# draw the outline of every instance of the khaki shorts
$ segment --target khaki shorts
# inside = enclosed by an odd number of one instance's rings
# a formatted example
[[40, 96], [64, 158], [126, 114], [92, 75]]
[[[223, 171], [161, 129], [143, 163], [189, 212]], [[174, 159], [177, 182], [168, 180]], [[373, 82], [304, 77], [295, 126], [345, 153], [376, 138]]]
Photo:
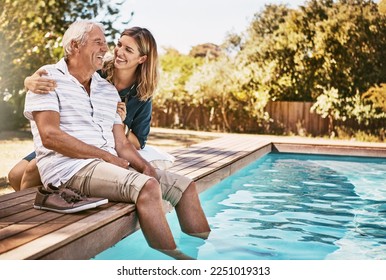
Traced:
[[[114, 201], [136, 203], [139, 193], [144, 185], [151, 177], [138, 172], [132, 168], [126, 169], [117, 166], [100, 160], [95, 160], [81, 169], [67, 182], [62, 186], [68, 186], [76, 189], [86, 195], [94, 197], [102, 197]], [[157, 179], [160, 184], [162, 191], [163, 199], [170, 202], [174, 207], [178, 203], [183, 193], [192, 181], [190, 178], [166, 171], [156, 169], [158, 177]]]

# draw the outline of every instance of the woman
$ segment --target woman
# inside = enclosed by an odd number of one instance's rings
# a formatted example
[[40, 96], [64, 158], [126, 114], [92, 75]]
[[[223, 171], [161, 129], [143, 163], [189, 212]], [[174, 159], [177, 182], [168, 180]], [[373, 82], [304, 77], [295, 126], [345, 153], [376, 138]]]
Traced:
[[[153, 147], [146, 146], [146, 142], [150, 131], [152, 107], [152, 97], [157, 87], [159, 78], [158, 67], [158, 55], [156, 42], [150, 31], [145, 28], [137, 27], [133, 27], [123, 31], [119, 40], [114, 49], [114, 56], [105, 62], [103, 69], [100, 71], [100, 75], [105, 78], [116, 87], [121, 97], [123, 102], [118, 103], [117, 111], [120, 115], [127, 128], [127, 137], [139, 151], [144, 158], [153, 164], [156, 168], [163, 169], [169, 168], [174, 163], [174, 157]], [[41, 184], [39, 174], [37, 170], [34, 152], [23, 159], [16, 165], [11, 170], [8, 175], [10, 183], [15, 190], [20, 190]], [[42, 76], [47, 73], [41, 70], [39, 70], [30, 77], [26, 78], [25, 82], [25, 86], [32, 91], [39, 94], [47, 93], [55, 89], [56, 83]]]

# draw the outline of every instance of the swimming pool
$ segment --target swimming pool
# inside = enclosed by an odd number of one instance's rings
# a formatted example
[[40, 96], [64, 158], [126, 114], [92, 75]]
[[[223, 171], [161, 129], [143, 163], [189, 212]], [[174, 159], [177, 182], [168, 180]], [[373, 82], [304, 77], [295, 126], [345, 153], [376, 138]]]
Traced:
[[[168, 214], [168, 219], [179, 248], [193, 257], [204, 260], [240, 260], [244, 259], [255, 260], [274, 260], [373, 259], [386, 259], [386, 158], [370, 158], [314, 155], [271, 153], [262, 157], [199, 195], [212, 230], [208, 240], [197, 239], [181, 233], [175, 213]], [[121, 241], [111, 248], [97, 255], [94, 259], [122, 260], [171, 259], [148, 246], [140, 230]]]

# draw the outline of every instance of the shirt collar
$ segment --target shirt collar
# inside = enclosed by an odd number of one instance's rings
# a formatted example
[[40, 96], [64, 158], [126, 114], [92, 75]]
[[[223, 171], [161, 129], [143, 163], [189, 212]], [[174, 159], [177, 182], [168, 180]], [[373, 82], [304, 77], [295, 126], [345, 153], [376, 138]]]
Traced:
[[69, 73], [67, 64], [64, 58], [63, 58], [56, 64], [56, 68], [65, 75], [69, 75], [71, 73]]
[[[70, 72], [69, 74], [68, 66], [65, 60], [65, 58], [62, 58], [57, 64], [56, 62], [56, 67], [59, 71], [65, 75], [67, 75], [74, 78], [76, 81], [77, 82], [79, 83], [79, 81], [72, 76]], [[94, 82], [98, 82], [101, 78], [102, 79], [98, 73], [97, 72], [93, 73], [93, 74], [91, 78], [93, 83]]]

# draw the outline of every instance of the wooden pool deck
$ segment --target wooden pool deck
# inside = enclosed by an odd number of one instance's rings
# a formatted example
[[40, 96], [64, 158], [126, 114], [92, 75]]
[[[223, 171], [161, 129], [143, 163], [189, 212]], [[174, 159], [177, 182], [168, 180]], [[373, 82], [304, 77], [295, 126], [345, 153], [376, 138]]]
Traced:
[[[89, 259], [115, 244], [123, 238], [139, 229], [134, 205], [130, 204], [110, 202], [97, 208], [73, 214], [62, 214], [34, 209], [32, 205], [35, 197], [36, 187], [22, 191], [0, 196], [0, 259], [12, 260], [17, 259]], [[380, 143], [361, 143], [308, 139], [269, 137], [230, 134], [216, 139], [172, 151], [171, 153], [176, 157], [176, 161], [171, 171], [186, 175], [196, 181], [200, 193], [260, 157], [272, 151], [285, 152], [327, 154], [378, 157], [386, 157], [386, 144]]]

